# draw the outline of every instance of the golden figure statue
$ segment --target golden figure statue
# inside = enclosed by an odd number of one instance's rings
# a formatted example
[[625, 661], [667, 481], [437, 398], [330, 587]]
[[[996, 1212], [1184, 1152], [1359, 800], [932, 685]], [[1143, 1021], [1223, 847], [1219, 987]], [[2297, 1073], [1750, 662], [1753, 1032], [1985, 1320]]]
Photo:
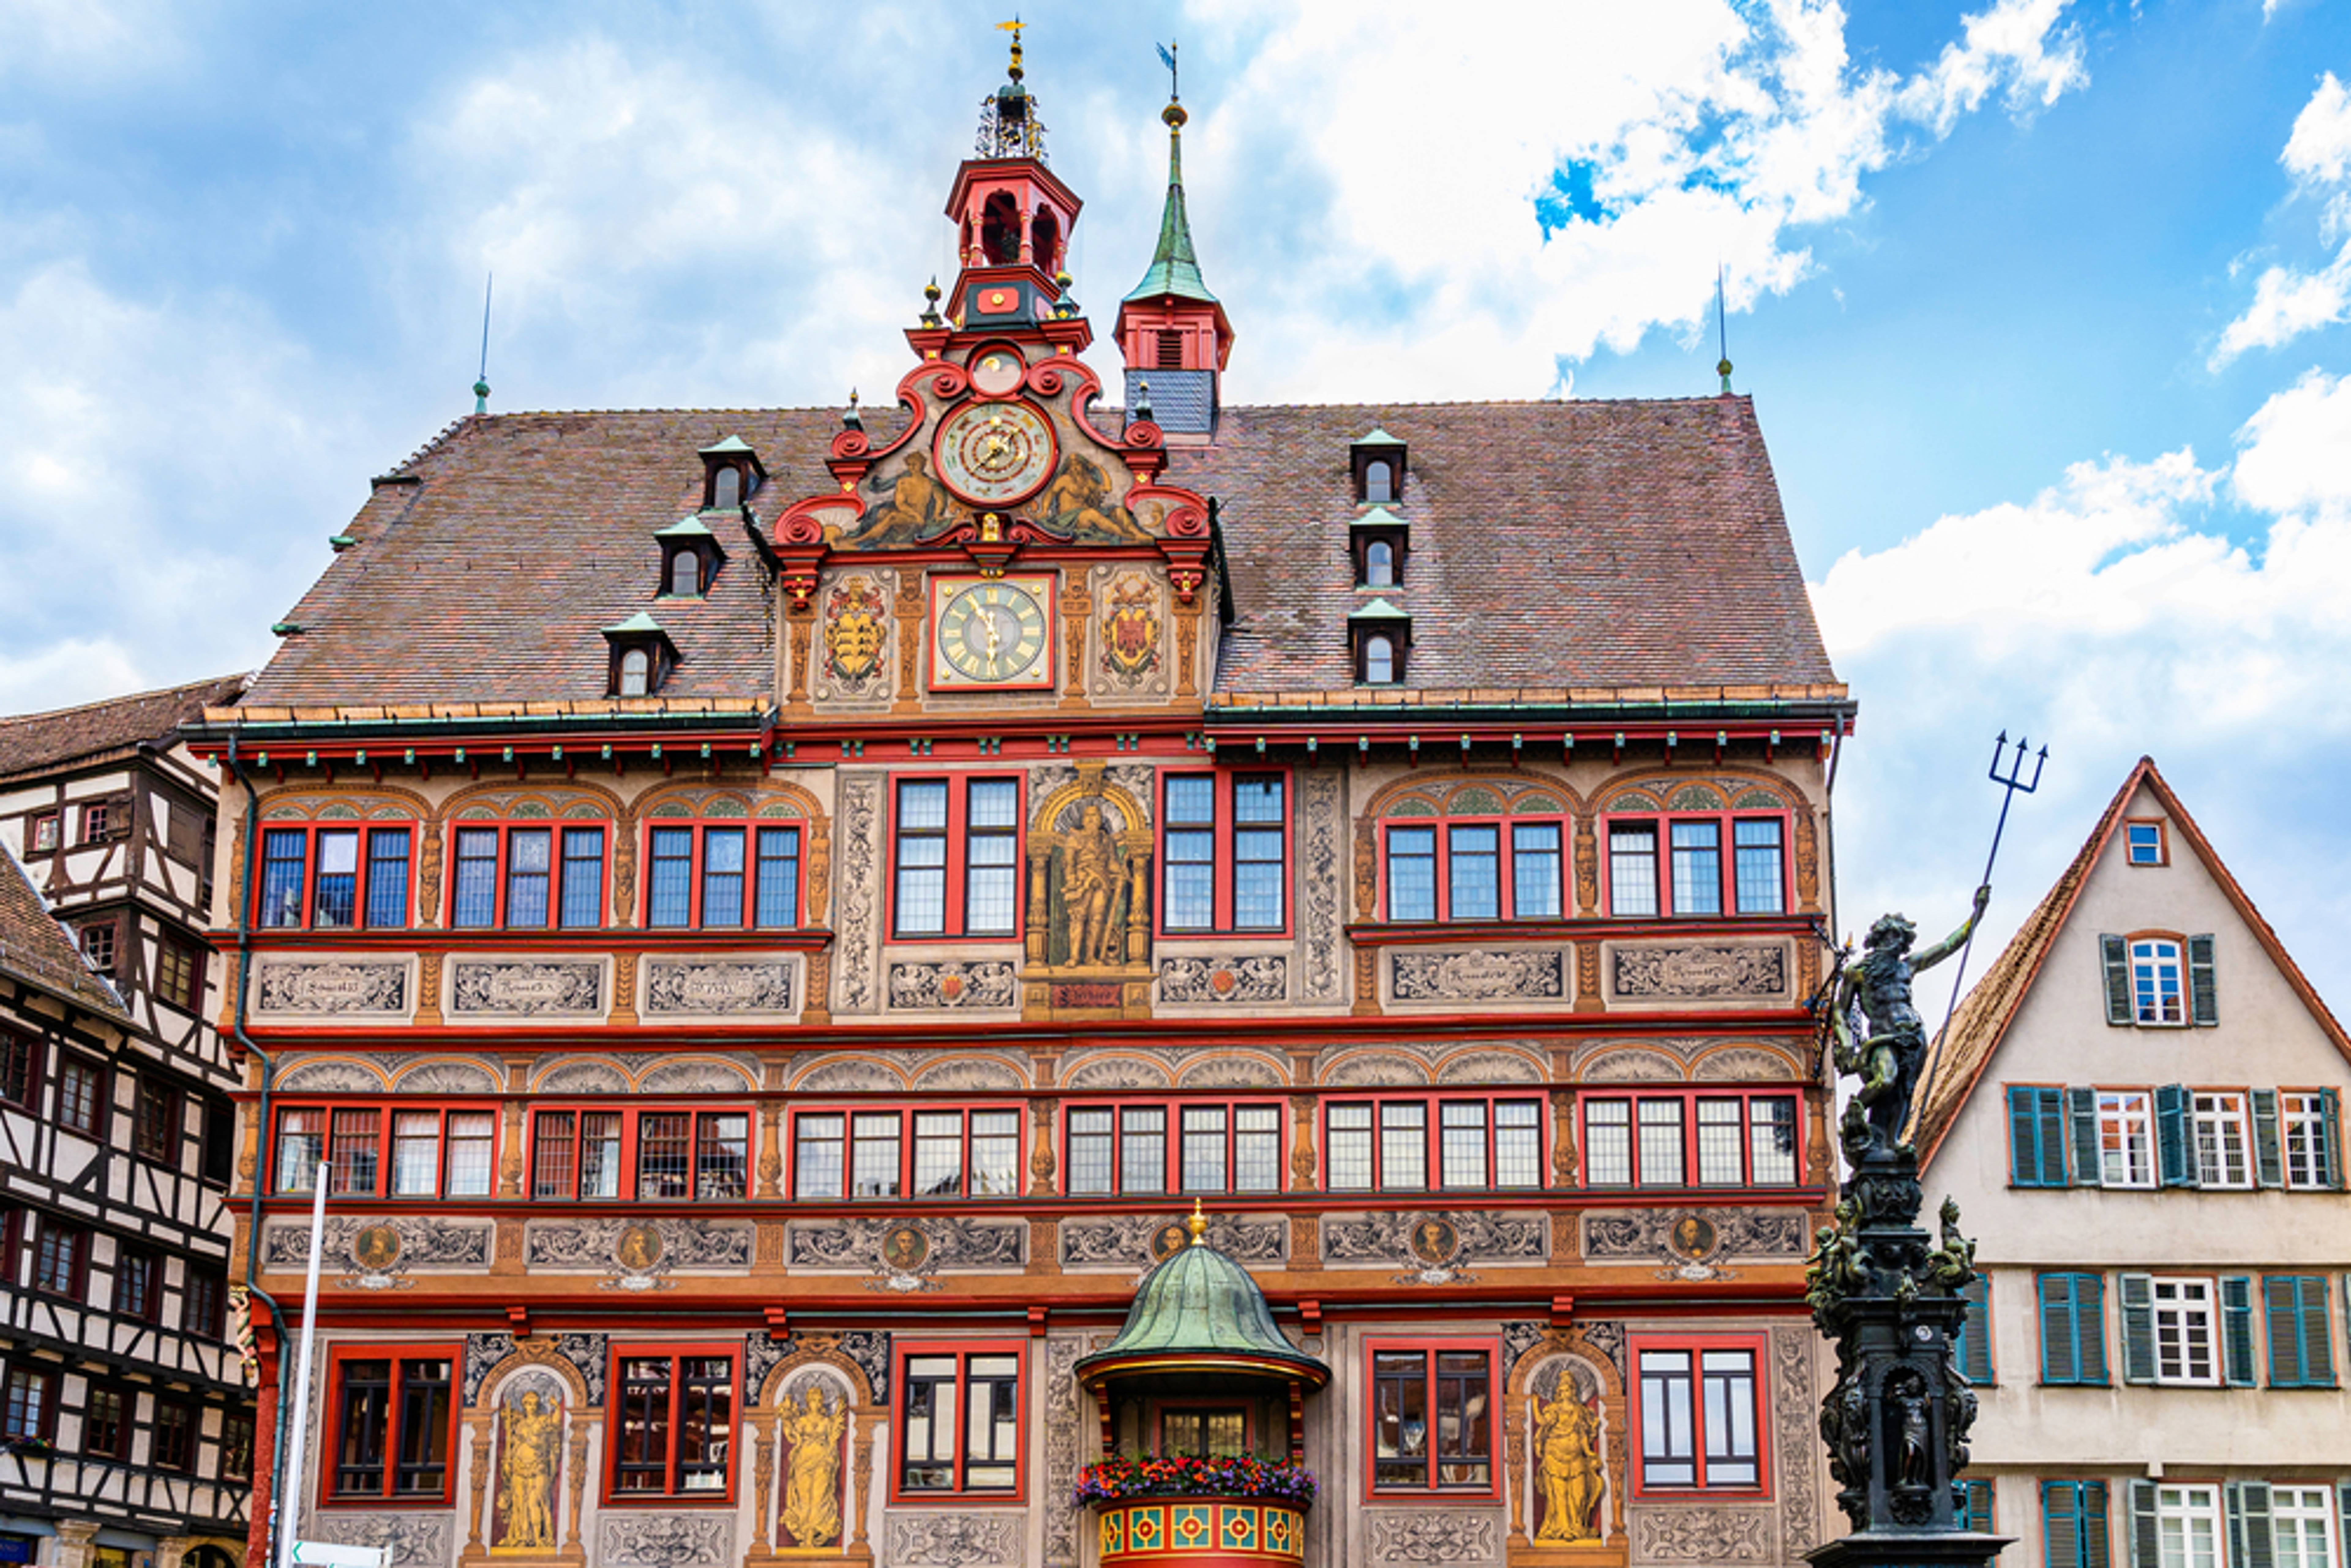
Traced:
[[826, 1410], [821, 1386], [810, 1385], [799, 1407], [788, 1406], [781, 1428], [789, 1445], [782, 1525], [799, 1548], [828, 1545], [839, 1536], [841, 1523], [838, 1494], [839, 1447], [850, 1417], [845, 1399]]
[[522, 1394], [518, 1409], [511, 1407], [503, 1412], [504, 1445], [498, 1479], [498, 1502], [506, 1523], [496, 1543], [501, 1549], [552, 1549], [555, 1545], [554, 1488], [559, 1447], [560, 1406], [551, 1404], [542, 1409], [540, 1393], [532, 1389]]
[[1102, 808], [1092, 800], [1083, 807], [1080, 829], [1068, 836], [1065, 849], [1062, 890], [1068, 962], [1073, 966], [1108, 966], [1121, 959], [1112, 919], [1123, 873], [1115, 840], [1104, 826]]
[[1531, 1397], [1531, 1412], [1544, 1512], [1535, 1538], [1538, 1542], [1573, 1542], [1599, 1539], [1594, 1519], [1602, 1490], [1597, 1416], [1568, 1390], [1546, 1406], [1539, 1395]]

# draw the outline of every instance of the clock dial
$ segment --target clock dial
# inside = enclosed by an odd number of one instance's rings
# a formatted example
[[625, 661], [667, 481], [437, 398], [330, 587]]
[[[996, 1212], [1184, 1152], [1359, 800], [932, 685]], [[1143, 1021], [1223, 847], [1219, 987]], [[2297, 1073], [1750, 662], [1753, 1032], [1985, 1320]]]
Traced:
[[1049, 623], [1045, 609], [1027, 588], [1001, 580], [991, 580], [954, 590], [946, 599], [938, 616], [936, 648], [943, 664], [965, 683], [982, 685], [1034, 684], [1041, 673], [1048, 676]]
[[1043, 414], [1022, 402], [970, 404], [952, 415], [943, 423], [936, 437], [935, 462], [940, 477], [957, 497], [975, 505], [1007, 505], [1025, 498], [1040, 488], [1051, 473], [1056, 457], [1052, 429]]

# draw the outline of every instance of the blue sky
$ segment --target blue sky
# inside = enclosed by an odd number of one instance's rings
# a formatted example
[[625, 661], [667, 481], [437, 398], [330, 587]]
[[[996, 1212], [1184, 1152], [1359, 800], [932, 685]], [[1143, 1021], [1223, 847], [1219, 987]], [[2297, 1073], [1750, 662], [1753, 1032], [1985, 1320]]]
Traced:
[[[2151, 751], [2328, 996], [2351, 998], [2351, 826], [2342, 810], [2351, 719], [2351, 15], [2321, 0], [1830, 5], [1813, 0], [1666, 0], [1472, 8], [1206, 0], [1117, 7], [1029, 4], [1029, 81], [1044, 101], [1056, 169], [1089, 203], [1075, 236], [1078, 298], [1104, 316], [1146, 260], [1165, 167], [1155, 39], [1183, 42], [1190, 204], [1205, 271], [1237, 322], [1228, 402], [1678, 395], [1712, 391], [1714, 269], [1728, 268], [1734, 381], [1759, 406], [1831, 649], [1864, 710], [1837, 790], [1846, 925], [1897, 905], [1932, 925], [1961, 908], [1998, 802], [1981, 764], [2002, 727], [2051, 741], [2050, 780], [2013, 821], [1992, 924], [2004, 934], [2054, 875], [2136, 757]], [[0, 579], [17, 587], [0, 629], [0, 711], [28, 710], [253, 664], [374, 475], [469, 408], [485, 270], [499, 275], [489, 371], [497, 409], [829, 402], [894, 382], [923, 280], [949, 266], [943, 196], [1002, 57], [997, 13], [974, 5], [352, 6], [24, 0], [0, 10]]]

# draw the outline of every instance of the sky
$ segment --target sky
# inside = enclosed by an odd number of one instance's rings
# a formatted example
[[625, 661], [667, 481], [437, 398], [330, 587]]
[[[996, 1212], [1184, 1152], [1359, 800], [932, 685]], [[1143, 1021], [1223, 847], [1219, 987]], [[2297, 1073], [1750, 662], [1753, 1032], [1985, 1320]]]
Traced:
[[[1058, 172], [1089, 204], [1072, 236], [1076, 293], [1103, 325], [1147, 262], [1165, 183], [1163, 41], [1181, 47], [1188, 204], [1205, 273], [1237, 325], [1227, 402], [1677, 396], [1712, 392], [1719, 331], [1760, 413], [1824, 637], [1862, 711], [1835, 785], [1841, 925], [1901, 908], [1929, 928], [1957, 924], [1987, 852], [2001, 793], [1984, 776], [1997, 732], [2049, 746], [2043, 782], [2011, 814], [1977, 971], [2060, 872], [2137, 758], [2150, 753], [2325, 996], [2351, 998], [2351, 7], [2324, 0], [1917, 0], [1843, 8], [1822, 0], [1591, 0], [1462, 7], [1322, 0], [1029, 4], [1028, 63]], [[1004, 59], [998, 11], [976, 5], [411, 4], [399, 6], [15, 0], [0, 8], [0, 713], [46, 708], [256, 665], [367, 486], [471, 407], [487, 276], [494, 410], [831, 403], [894, 384], [924, 281], [953, 270], [944, 197]]]

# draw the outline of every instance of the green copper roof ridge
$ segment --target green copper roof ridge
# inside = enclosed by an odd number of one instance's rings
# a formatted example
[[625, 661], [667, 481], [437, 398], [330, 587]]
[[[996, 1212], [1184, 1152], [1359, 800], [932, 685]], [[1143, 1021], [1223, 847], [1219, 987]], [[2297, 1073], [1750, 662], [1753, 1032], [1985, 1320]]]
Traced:
[[1170, 296], [1211, 304], [1219, 303], [1202, 278], [1189, 227], [1183, 186], [1180, 155], [1180, 131], [1171, 126], [1169, 182], [1160, 231], [1153, 259], [1139, 286], [1124, 298], [1129, 300]]

